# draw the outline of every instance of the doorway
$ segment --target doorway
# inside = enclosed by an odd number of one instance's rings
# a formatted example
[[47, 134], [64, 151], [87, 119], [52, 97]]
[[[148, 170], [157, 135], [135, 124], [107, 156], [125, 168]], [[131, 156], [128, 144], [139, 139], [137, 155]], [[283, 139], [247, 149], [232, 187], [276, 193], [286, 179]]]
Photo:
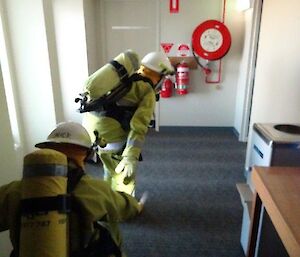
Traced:
[[238, 85], [236, 108], [235, 128], [239, 131], [239, 141], [246, 142], [248, 139], [249, 130], [252, 100], [252, 96], [255, 78], [255, 74], [256, 62], [258, 46], [259, 34], [263, 0], [253, 1], [253, 7], [245, 11], [245, 38], [243, 54], [241, 62], [241, 67]]
[[100, 37], [98, 43], [102, 45], [100, 50], [104, 60], [105, 61], [110, 59], [127, 49], [131, 49], [138, 53], [142, 59], [142, 57], [149, 52], [158, 50], [159, 46], [159, 3], [157, 0], [153, 1], [142, 0], [127, 0], [123, 1], [115, 0], [101, 0], [99, 6], [100, 20], [99, 18]]

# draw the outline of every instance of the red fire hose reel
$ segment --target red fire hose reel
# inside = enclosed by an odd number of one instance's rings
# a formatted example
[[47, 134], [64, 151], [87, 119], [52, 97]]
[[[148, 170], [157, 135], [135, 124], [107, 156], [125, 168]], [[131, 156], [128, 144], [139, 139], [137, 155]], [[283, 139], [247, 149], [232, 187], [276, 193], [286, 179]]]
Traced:
[[231, 43], [231, 37], [230, 33], [228, 29], [222, 22], [215, 20], [207, 20], [196, 27], [192, 35], [192, 44], [194, 52], [202, 58], [210, 61], [217, 60], [223, 57], [229, 50]]
[[[192, 41], [193, 53], [198, 64], [203, 70], [205, 74], [205, 83], [219, 83], [221, 80], [221, 58], [226, 55], [230, 48], [231, 44], [231, 37], [230, 33], [228, 29], [224, 24], [225, 10], [225, 0], [224, 0], [223, 11], [223, 22], [215, 20], [208, 20], [202, 23], [196, 27], [192, 35]], [[211, 80], [211, 74], [213, 74], [212, 69], [209, 67], [212, 63], [214, 67], [217, 63], [217, 79]], [[196, 54], [205, 61], [207, 62], [205, 66], [197, 59]]]

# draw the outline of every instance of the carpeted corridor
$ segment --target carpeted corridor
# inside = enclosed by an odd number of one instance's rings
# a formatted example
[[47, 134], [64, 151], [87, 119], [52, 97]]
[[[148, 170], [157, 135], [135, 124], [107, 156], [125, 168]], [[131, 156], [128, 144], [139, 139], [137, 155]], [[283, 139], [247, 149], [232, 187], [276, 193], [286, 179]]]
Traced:
[[149, 131], [143, 151], [144, 161], [139, 163], [137, 178], [137, 197], [140, 197], [143, 191], [148, 191], [149, 197], [143, 212], [139, 217], [121, 225], [124, 242], [124, 247], [128, 257], [245, 257], [239, 242], [242, 218], [242, 208], [239, 195], [236, 189], [236, 183], [245, 180], [243, 174], [246, 149], [246, 144], [239, 142], [232, 128], [162, 128], [159, 132]]

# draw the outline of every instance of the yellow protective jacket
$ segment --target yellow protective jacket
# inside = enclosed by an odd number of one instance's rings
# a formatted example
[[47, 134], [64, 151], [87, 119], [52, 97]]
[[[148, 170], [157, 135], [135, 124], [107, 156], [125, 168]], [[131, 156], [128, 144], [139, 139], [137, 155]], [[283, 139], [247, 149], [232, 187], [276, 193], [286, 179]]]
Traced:
[[[99, 220], [106, 224], [106, 228], [111, 232], [112, 237], [118, 246], [120, 246], [122, 241], [121, 236], [119, 232], [118, 223], [133, 217], [138, 214], [138, 203], [136, 199], [124, 193], [114, 192], [107, 183], [101, 180], [95, 179], [87, 175], [84, 175], [79, 182], [72, 193], [74, 200], [80, 208], [83, 217], [79, 217], [80, 225], [85, 227], [84, 236], [93, 235], [93, 222]], [[20, 217], [18, 211], [20, 206], [22, 181], [15, 181], [1, 187], [0, 188], [0, 232], [2, 231], [9, 230], [12, 244], [16, 250], [18, 247], [18, 237], [20, 229], [19, 225]], [[75, 250], [78, 246], [77, 239], [82, 238], [82, 235], [76, 235], [77, 230], [73, 226], [73, 231], [70, 232], [71, 238], [71, 244]], [[91, 238], [86, 238], [87, 242]]]
[[155, 92], [151, 84], [143, 80], [133, 81], [130, 91], [121, 99], [117, 103], [118, 106], [137, 107], [130, 121], [130, 127], [128, 131], [125, 131], [117, 120], [110, 117], [104, 117], [100, 115], [96, 111], [94, 112], [85, 113], [83, 119], [83, 126], [87, 129], [93, 141], [95, 140], [94, 130], [97, 130], [101, 138], [107, 143], [126, 141], [126, 146], [123, 152], [122, 156], [128, 156], [138, 158], [140, 154], [142, 146], [144, 142], [148, 127], [154, 112], [156, 100], [155, 99]]

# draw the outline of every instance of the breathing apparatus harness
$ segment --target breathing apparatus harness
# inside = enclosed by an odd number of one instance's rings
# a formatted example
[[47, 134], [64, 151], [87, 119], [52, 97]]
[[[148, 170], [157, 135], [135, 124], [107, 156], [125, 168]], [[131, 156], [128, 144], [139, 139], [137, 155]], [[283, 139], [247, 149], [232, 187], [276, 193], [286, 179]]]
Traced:
[[120, 78], [120, 82], [119, 86], [108, 92], [104, 95], [94, 100], [89, 100], [87, 92], [79, 94], [81, 96], [75, 99], [76, 103], [80, 102], [80, 106], [78, 109], [79, 113], [92, 112], [98, 116], [102, 116], [109, 117], [116, 119], [121, 125], [124, 130], [128, 131], [130, 127], [129, 126], [130, 120], [138, 107], [132, 106], [126, 106], [118, 105], [117, 102], [119, 100], [127, 94], [130, 90], [133, 82], [138, 81], [143, 81], [149, 83], [154, 90], [153, 82], [149, 79], [137, 73], [133, 73], [130, 77], [125, 67], [114, 59], [110, 63], [114, 68]]
[[117, 101], [127, 94], [131, 90], [132, 82], [142, 80], [151, 84], [153, 89], [153, 84], [151, 80], [136, 73], [130, 76], [128, 74], [126, 69], [123, 65], [113, 59], [110, 63], [115, 69], [120, 79], [120, 85], [114, 89], [108, 92], [104, 95], [94, 100], [88, 100], [88, 93], [81, 93], [79, 98], [74, 99], [76, 103], [80, 102], [80, 106], [78, 110], [81, 113], [93, 111], [100, 111], [107, 108], [105, 107]]
[[[85, 171], [81, 168], [77, 167], [69, 158], [67, 163], [72, 164], [68, 167], [67, 180], [67, 190], [66, 194], [58, 195], [57, 196], [41, 197], [21, 200], [19, 214], [28, 217], [34, 217], [37, 215], [45, 215], [49, 212], [54, 211], [61, 213], [69, 214], [74, 211], [80, 216], [82, 212], [80, 205], [78, 205], [73, 196], [73, 192], [81, 179], [85, 175]], [[93, 222], [94, 233], [88, 244], [77, 251], [69, 253], [71, 257], [108, 257], [110, 256], [121, 257], [122, 255], [120, 248], [115, 242], [105, 224], [100, 220]], [[10, 257], [19, 257], [19, 245], [11, 252]], [[43, 165], [44, 171], [48, 172], [53, 172], [49, 166]], [[50, 223], [50, 221], [44, 221], [44, 224], [46, 222]], [[20, 233], [18, 237], [20, 241]], [[95, 235], [102, 235], [99, 237]]]
[[[120, 248], [117, 246], [105, 224], [100, 220], [93, 222], [94, 232], [87, 245], [76, 251], [71, 253], [70, 257], [108, 257], [112, 256], [117, 257], [121, 257], [122, 255]], [[75, 201], [73, 196], [73, 192], [75, 188], [85, 174], [85, 171], [81, 168], [75, 166], [77, 165], [69, 165], [68, 178], [67, 191], [71, 197], [71, 201], [72, 210], [76, 212], [78, 215], [82, 215], [82, 211], [79, 204]], [[82, 238], [81, 241], [85, 241]]]

